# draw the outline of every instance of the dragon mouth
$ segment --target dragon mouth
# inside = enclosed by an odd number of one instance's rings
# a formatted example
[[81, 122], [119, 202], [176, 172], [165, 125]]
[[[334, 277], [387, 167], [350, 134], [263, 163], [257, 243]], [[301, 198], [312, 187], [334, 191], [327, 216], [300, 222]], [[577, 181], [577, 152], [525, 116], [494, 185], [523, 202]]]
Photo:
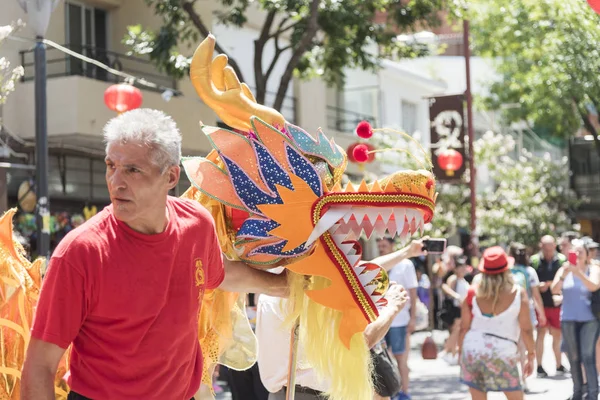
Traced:
[[321, 239], [331, 260], [338, 268], [348, 285], [352, 290], [367, 320], [371, 322], [375, 320], [378, 314], [377, 308], [387, 304], [384, 295], [387, 289], [387, 275], [384, 270], [375, 264], [361, 262], [362, 250], [357, 238], [364, 234], [368, 239], [375, 233], [379, 238], [387, 235], [405, 240], [418, 231], [422, 231], [426, 222], [430, 219], [429, 208], [421, 205], [419, 198], [410, 203], [404, 198], [401, 202], [391, 203], [385, 203], [379, 196], [376, 201], [367, 206], [363, 204], [355, 205], [339, 203], [330, 203], [321, 215], [315, 226], [307, 245], [311, 244], [310, 240]]
[[[356, 207], [344, 208], [342, 205], [343, 210], [347, 210], [345, 215], [328, 230], [331, 234], [336, 235], [340, 234], [347, 235], [352, 234], [358, 236], [364, 233], [368, 240], [374, 233], [379, 239], [387, 235], [393, 237], [398, 237], [403, 241], [418, 231], [423, 232], [425, 221], [425, 216], [418, 210], [403, 208]], [[326, 213], [336, 213], [336, 206], [332, 206]]]

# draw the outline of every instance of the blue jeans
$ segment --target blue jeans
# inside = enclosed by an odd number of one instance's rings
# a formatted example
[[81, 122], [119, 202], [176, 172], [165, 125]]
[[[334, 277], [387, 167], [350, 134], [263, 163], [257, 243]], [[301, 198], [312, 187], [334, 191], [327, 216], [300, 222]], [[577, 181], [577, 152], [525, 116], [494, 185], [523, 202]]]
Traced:
[[571, 374], [573, 382], [573, 400], [581, 400], [583, 396], [583, 375], [581, 364], [583, 364], [586, 374], [588, 399], [598, 399], [598, 375], [596, 367], [596, 356], [595, 347], [600, 331], [600, 323], [596, 320], [584, 322], [566, 321], [562, 321], [561, 328], [565, 347], [571, 368]]
[[391, 348], [394, 355], [400, 355], [405, 353], [406, 349], [406, 344], [407, 326], [403, 326], [401, 327], [391, 327], [385, 337], [387, 345]]

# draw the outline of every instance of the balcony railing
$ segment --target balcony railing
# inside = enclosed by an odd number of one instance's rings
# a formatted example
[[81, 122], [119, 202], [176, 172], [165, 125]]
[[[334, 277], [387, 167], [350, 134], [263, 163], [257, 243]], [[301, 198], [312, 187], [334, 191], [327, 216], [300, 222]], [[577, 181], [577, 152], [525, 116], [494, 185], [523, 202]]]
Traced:
[[[166, 88], [177, 89], [177, 80], [165, 74], [159, 73], [156, 68], [150, 61], [135, 57], [126, 55], [103, 49], [89, 46], [73, 45], [65, 45], [71, 50], [109, 66], [114, 69], [149, 81], [157, 85], [156, 89], [145, 86], [143, 88], [147, 90], [162, 91]], [[122, 78], [92, 64], [72, 56], [54, 48], [47, 48], [47, 74], [48, 78], [68, 76], [84, 76], [89, 78], [107, 82], [121, 82]], [[21, 59], [21, 64], [24, 68], [25, 72], [22, 78], [23, 81], [33, 80], [35, 73], [34, 54], [33, 50], [20, 51]]]
[[373, 126], [377, 125], [375, 116], [360, 113], [332, 106], [327, 106], [327, 125], [329, 129], [334, 129], [343, 133], [352, 134], [359, 122], [366, 120]]
[[571, 186], [579, 196], [584, 196], [589, 198], [593, 204], [600, 204], [600, 158], [597, 153], [593, 140], [586, 140], [582, 138], [573, 138], [570, 142], [569, 156], [571, 173]]

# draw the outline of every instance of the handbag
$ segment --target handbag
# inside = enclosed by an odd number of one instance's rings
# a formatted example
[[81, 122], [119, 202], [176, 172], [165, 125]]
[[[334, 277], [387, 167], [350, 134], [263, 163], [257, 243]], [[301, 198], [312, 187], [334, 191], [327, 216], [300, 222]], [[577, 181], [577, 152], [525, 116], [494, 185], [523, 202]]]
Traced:
[[374, 346], [370, 351], [373, 364], [373, 381], [375, 390], [377, 394], [383, 397], [392, 397], [400, 392], [401, 384], [398, 366], [396, 360], [389, 355], [384, 341]]
[[591, 293], [591, 310], [595, 317], [600, 320], [600, 290], [598, 290]]

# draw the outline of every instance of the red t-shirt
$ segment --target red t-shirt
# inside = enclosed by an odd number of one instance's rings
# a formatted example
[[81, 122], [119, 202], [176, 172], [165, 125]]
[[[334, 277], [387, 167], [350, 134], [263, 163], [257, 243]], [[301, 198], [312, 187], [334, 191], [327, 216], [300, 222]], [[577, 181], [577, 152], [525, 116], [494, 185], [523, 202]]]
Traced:
[[67, 381], [73, 391], [95, 400], [156, 399], [189, 400], [201, 386], [202, 356], [198, 339], [198, 315], [204, 290], [219, 287], [224, 277], [223, 259], [211, 215], [196, 202], [170, 197], [167, 204], [170, 217], [165, 232], [154, 235], [146, 235], [136, 232], [115, 218], [110, 205], [85, 224], [69, 233], [60, 243], [52, 257], [44, 280], [32, 330], [32, 337], [66, 348], [72, 343], [70, 371]]

